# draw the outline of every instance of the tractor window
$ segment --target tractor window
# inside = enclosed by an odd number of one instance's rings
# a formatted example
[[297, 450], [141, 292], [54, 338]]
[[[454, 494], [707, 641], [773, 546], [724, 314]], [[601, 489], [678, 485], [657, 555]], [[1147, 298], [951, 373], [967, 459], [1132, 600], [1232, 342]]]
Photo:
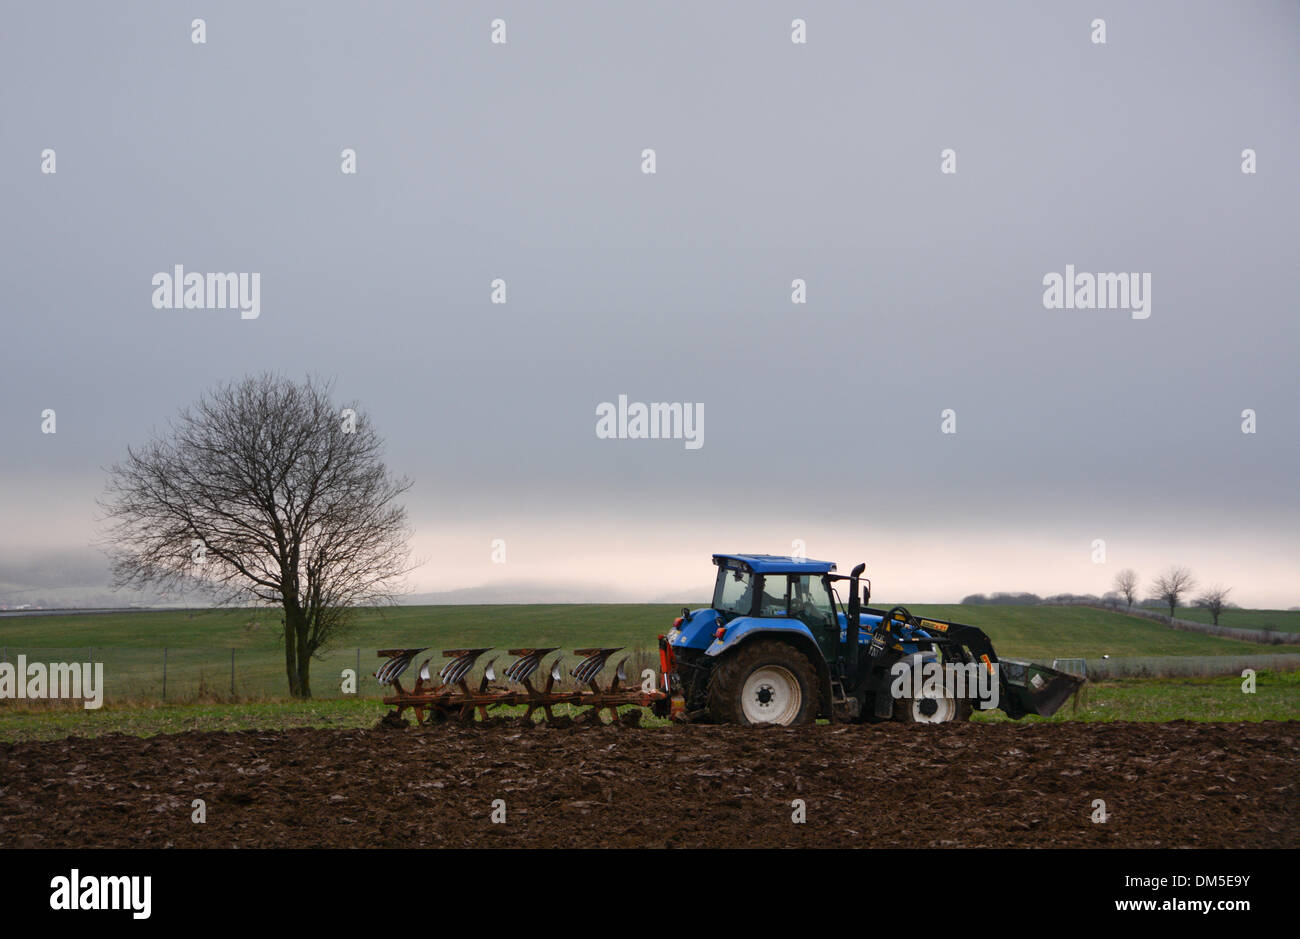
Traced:
[[828, 627], [836, 624], [836, 617], [825, 579], [820, 575], [791, 575], [790, 580], [790, 615], [797, 617], [812, 629]]
[[758, 615], [764, 617], [787, 616], [787, 577], [783, 575], [764, 575], [762, 593], [760, 599], [760, 607]]
[[722, 613], [745, 615], [750, 613], [753, 603], [754, 576], [748, 573], [719, 568], [712, 607]]

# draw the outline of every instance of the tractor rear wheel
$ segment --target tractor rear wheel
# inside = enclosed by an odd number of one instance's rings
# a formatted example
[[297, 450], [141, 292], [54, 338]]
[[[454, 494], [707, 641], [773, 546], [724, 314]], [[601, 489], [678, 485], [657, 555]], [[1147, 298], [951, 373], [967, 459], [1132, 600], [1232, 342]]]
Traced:
[[790, 726], [814, 722], [817, 713], [819, 692], [816, 671], [806, 656], [790, 645], [779, 641], [754, 640], [725, 655], [715, 666], [710, 679], [708, 702], [711, 719], [716, 722], [747, 725], [768, 724]]

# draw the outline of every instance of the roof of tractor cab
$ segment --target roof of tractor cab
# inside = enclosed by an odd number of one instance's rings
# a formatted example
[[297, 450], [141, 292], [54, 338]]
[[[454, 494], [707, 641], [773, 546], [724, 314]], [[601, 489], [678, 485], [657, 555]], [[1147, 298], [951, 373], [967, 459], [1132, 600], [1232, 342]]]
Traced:
[[[833, 562], [820, 561], [804, 558], [755, 554], [713, 554], [714, 564], [722, 565], [726, 562], [738, 562], [744, 569], [761, 574], [784, 573], [827, 573], [835, 570], [836, 566]], [[725, 566], [734, 567], [734, 563]]]

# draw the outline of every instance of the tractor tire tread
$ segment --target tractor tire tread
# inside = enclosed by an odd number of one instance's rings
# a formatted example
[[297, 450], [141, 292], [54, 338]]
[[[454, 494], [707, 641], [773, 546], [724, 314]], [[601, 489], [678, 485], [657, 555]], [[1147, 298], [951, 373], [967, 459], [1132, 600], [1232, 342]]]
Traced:
[[755, 639], [724, 655], [711, 672], [708, 688], [708, 709], [711, 722], [748, 725], [741, 706], [740, 693], [746, 678], [757, 668], [767, 665], [777, 665], [790, 671], [801, 683], [802, 701], [800, 709], [790, 726], [814, 723], [817, 715], [819, 698], [819, 683], [816, 669], [806, 655], [790, 644], [777, 640]]

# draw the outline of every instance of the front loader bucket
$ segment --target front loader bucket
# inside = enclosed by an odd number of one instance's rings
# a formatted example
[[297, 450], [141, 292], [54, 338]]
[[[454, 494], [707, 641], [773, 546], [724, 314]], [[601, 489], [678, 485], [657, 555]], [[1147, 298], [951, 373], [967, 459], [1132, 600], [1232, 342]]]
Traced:
[[1015, 719], [1030, 713], [1049, 718], [1082, 687], [1087, 679], [1043, 665], [1013, 660], [1001, 659], [999, 663], [1002, 682], [1001, 692], [1004, 697], [999, 706]]

